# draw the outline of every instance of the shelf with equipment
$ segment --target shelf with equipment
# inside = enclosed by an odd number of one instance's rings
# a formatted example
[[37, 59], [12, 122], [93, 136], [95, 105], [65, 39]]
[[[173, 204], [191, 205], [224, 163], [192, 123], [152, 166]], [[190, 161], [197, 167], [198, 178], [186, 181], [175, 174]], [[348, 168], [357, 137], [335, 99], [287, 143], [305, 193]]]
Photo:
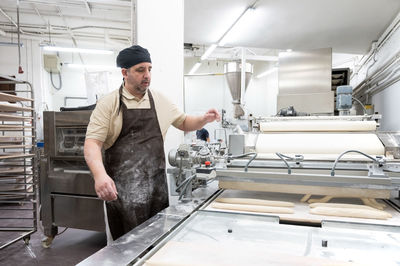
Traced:
[[37, 205], [38, 201], [37, 192], [38, 185], [37, 164], [36, 155], [34, 98], [32, 85], [29, 82], [2, 75], [0, 75], [0, 222], [0, 250], [20, 240], [24, 241], [28, 244], [32, 233], [36, 232], [37, 228]]

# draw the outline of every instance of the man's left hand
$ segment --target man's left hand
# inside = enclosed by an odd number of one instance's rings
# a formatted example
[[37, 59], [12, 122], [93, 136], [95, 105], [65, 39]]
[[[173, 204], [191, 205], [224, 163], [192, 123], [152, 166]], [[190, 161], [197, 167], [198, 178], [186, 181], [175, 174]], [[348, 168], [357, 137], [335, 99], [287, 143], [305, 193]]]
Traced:
[[209, 123], [215, 121], [219, 122], [221, 118], [220, 119], [220, 115], [219, 112], [215, 109], [211, 109], [209, 110], [205, 113], [203, 117], [206, 122]]

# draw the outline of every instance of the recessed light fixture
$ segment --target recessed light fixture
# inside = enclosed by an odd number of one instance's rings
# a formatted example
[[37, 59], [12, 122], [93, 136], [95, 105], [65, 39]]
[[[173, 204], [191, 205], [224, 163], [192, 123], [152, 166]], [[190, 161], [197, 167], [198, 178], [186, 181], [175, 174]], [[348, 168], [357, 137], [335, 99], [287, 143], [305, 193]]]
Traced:
[[97, 69], [114, 70], [118, 70], [121, 68], [115, 67], [117, 66], [107, 65], [93, 65], [77, 64], [65, 63], [64, 65], [70, 68], [83, 69]]
[[66, 52], [77, 53], [96, 54], [113, 54], [113, 51], [109, 50], [91, 49], [77, 48], [71, 47], [67, 47], [49, 46], [45, 46], [44, 45], [43, 50], [48, 51]]

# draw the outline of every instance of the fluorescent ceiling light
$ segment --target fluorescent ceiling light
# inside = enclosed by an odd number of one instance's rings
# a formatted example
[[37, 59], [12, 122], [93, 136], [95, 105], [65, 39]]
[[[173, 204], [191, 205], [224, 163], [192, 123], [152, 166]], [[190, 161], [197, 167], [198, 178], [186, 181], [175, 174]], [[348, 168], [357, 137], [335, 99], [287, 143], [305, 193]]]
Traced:
[[273, 68], [268, 70], [256, 76], [256, 78], [260, 78], [271, 74], [277, 70], [277, 67], [275, 67]]
[[[0, 42], [0, 46], [18, 46], [18, 43], [10, 42]], [[19, 46], [22, 47], [23, 47], [23, 43], [20, 43]]]
[[287, 49], [286, 52], [292, 52], [294, 50], [290, 49]]
[[113, 51], [109, 50], [91, 49], [75, 48], [71, 47], [67, 47], [49, 46], [45, 46], [44, 45], [43, 50], [48, 51], [68, 52], [77, 53], [96, 54], [113, 54]]
[[195, 73], [200, 66], [202, 64], [199, 62], [197, 62], [192, 68], [189, 72], [188, 75], [191, 75]]
[[[234, 22], [221, 37], [218, 41], [218, 43], [216, 44], [212, 44], [201, 57], [201, 60], [206, 60], [210, 55], [216, 48], [218, 46], [224, 46], [229, 38], [232, 38], [233, 34], [231, 33], [233, 28], [235, 28], [234, 32], [238, 32], [239, 32], [240, 35], [243, 30], [240, 30], [244, 28], [246, 30], [252, 25], [253, 21], [248, 18], [252, 17], [255, 9], [254, 6], [257, 1], [254, 4], [246, 8]], [[241, 25], [241, 28], [237, 31], [236, 28], [238, 28], [237, 24]], [[236, 36], [235, 39], [237, 39]]]
[[116, 70], [121, 69], [115, 66], [109, 65], [90, 65], [78, 64], [74, 64], [66, 63], [65, 65], [68, 67], [72, 68], [81, 69], [85, 68], [88, 69], [103, 69]]
[[207, 59], [212, 52], [216, 49], [217, 45], [218, 44], [212, 44], [206, 51], [203, 55], [202, 54], [201, 60], [203, 60]]
[[240, 39], [243, 35], [243, 32], [247, 31], [253, 25], [254, 21], [253, 22], [255, 8], [252, 6], [250, 6], [241, 14], [231, 26], [220, 39], [218, 43], [218, 46], [223, 46], [230, 40], [236, 40]]

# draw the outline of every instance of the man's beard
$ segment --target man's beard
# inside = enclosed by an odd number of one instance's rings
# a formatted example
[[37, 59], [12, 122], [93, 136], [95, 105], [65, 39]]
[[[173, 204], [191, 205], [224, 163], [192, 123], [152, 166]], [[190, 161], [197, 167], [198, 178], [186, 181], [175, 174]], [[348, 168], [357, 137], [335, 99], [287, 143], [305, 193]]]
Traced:
[[149, 87], [150, 86], [137, 86], [135, 89], [137, 92], [144, 95]]

